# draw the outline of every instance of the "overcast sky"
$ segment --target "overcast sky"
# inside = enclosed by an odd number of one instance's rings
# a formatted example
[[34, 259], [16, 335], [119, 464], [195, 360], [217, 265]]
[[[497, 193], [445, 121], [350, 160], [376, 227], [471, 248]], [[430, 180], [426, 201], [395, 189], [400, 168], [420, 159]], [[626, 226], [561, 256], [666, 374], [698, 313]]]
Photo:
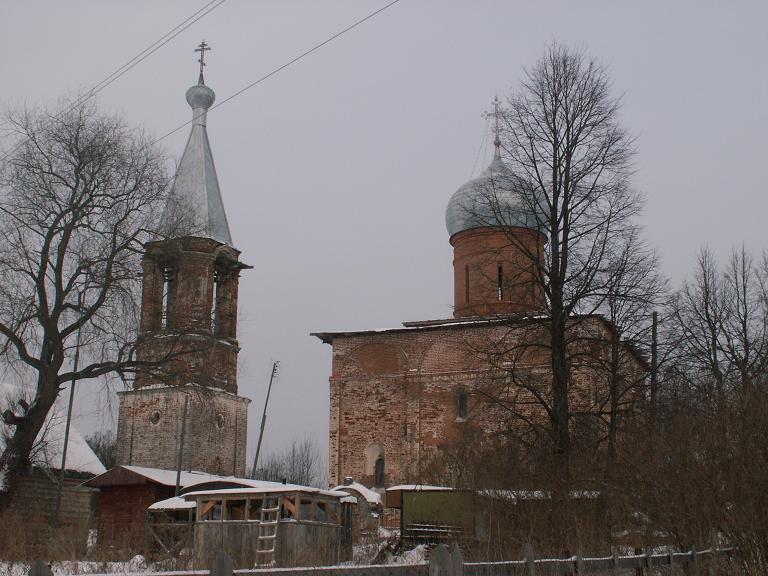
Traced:
[[[310, 331], [393, 327], [404, 321], [452, 316], [452, 253], [443, 221], [449, 195], [490, 161], [490, 140], [482, 114], [496, 94], [505, 97], [553, 39], [583, 51], [608, 66], [616, 95], [623, 95], [623, 123], [637, 138], [636, 185], [648, 198], [643, 220], [649, 241], [661, 251], [664, 270], [676, 284], [690, 270], [697, 251], [706, 243], [722, 257], [742, 243], [756, 252], [767, 246], [764, 221], [768, 206], [763, 174], [768, 130], [768, 3], [703, 1], [573, 2], [402, 0], [387, 11], [209, 114], [208, 129], [234, 243], [253, 269], [243, 274], [240, 287], [240, 394], [250, 398], [249, 459], [254, 449], [272, 359], [283, 365], [273, 393], [264, 443], [266, 451], [279, 449], [292, 439], [310, 435], [327, 450], [330, 348], [309, 336]], [[211, 45], [205, 77], [219, 101], [382, 5], [385, 0], [293, 1], [228, 0], [103, 91], [98, 103], [159, 137], [191, 117], [183, 93], [197, 78], [195, 46], [203, 39]], [[47, 103], [92, 86], [205, 4], [204, 0], [107, 2], [4, 2], [0, 19], [0, 105]], [[85, 385], [79, 399], [79, 428], [116, 427], [111, 411], [94, 416], [97, 386]], [[170, 155], [179, 158], [187, 136], [187, 127], [162, 142]]]

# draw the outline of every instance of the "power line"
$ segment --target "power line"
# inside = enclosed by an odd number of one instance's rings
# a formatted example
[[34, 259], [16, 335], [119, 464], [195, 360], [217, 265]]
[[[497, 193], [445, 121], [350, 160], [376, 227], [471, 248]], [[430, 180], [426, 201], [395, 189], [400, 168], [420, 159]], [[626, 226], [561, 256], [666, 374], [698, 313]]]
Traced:
[[[367, 21], [373, 18], [387, 9], [401, 1], [399, 0], [393, 0], [385, 5], [351, 24], [323, 41], [319, 43], [249, 84], [244, 87], [210, 108], [209, 112], [227, 103], [245, 92], [297, 62]], [[170, 136], [193, 122], [194, 118], [187, 121], [153, 141], [152, 144], [157, 143]]]
[[[88, 90], [84, 95], [80, 97], [67, 109], [59, 113], [56, 117], [62, 116], [84, 103], [107, 87], [175, 38], [205, 16], [223, 4], [227, 0], [210, 0], [210, 1], [148, 46]], [[1, 162], [15, 152], [27, 139], [23, 139], [18, 144], [0, 158]], [[9, 125], [6, 121], [2, 126]]]
[[[90, 89], [82, 101], [85, 101], [105, 88], [179, 35], [205, 16], [223, 4], [227, 0], [212, 0], [175, 27], [173, 28], [103, 80]], [[80, 102], [80, 100], [73, 105], [74, 109]]]

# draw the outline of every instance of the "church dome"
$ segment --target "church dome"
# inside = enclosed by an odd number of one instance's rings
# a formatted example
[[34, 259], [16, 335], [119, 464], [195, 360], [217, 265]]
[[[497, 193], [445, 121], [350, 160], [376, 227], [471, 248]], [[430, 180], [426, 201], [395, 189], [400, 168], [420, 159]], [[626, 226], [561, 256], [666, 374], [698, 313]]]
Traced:
[[450, 238], [462, 231], [483, 227], [516, 226], [533, 229], [537, 229], [537, 219], [522, 194], [521, 182], [503, 162], [497, 151], [493, 160], [483, 173], [461, 186], [449, 200], [446, 211], [446, 225]]
[[209, 109], [215, 101], [215, 94], [213, 90], [207, 86], [201, 83], [200, 83], [189, 88], [186, 93], [186, 99], [188, 103], [193, 109], [200, 108]]

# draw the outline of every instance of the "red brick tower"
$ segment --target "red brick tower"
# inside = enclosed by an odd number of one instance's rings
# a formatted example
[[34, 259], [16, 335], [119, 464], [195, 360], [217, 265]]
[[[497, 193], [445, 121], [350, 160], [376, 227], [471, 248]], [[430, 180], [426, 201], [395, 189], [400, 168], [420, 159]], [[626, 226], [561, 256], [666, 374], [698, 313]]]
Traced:
[[161, 222], [163, 238], [147, 244], [143, 264], [142, 316], [137, 351], [138, 360], [159, 363], [137, 374], [134, 390], [121, 392], [118, 426], [118, 461], [122, 464], [167, 469], [197, 470], [221, 474], [244, 475], [248, 399], [237, 396], [237, 357], [239, 350], [236, 334], [238, 284], [240, 271], [248, 267], [239, 260], [239, 251], [233, 247], [206, 130], [206, 114], [215, 99], [215, 93], [203, 83], [202, 62], [199, 82], [187, 91], [186, 98], [193, 111], [193, 124]]
[[454, 253], [454, 317], [489, 316], [534, 313], [543, 309], [544, 297], [538, 279], [546, 238], [539, 230], [537, 212], [540, 208], [532, 195], [527, 192], [523, 181], [516, 177], [501, 160], [498, 121], [498, 100], [495, 104], [496, 130], [494, 158], [488, 168], [479, 176], [460, 187], [450, 199], [446, 212], [446, 223]]

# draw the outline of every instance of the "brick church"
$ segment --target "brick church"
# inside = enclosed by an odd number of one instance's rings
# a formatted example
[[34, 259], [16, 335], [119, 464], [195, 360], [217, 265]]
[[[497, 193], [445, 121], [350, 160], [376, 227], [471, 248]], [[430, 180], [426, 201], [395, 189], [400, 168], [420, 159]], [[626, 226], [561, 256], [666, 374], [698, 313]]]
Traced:
[[236, 331], [239, 273], [248, 266], [239, 260], [240, 252], [234, 248], [225, 212], [206, 128], [208, 110], [214, 102], [215, 94], [204, 82], [202, 57], [199, 82], [187, 90], [186, 99], [193, 112], [192, 126], [161, 221], [162, 236], [147, 244], [143, 260], [143, 286], [140, 330], [137, 347], [137, 359], [148, 363], [137, 376], [133, 390], [119, 392], [117, 454], [118, 464], [170, 470], [179, 469], [238, 476], [245, 475], [248, 399], [237, 395], [237, 360], [239, 349]]
[[[403, 323], [401, 327], [384, 330], [314, 333], [316, 337], [333, 348], [330, 384], [329, 483], [338, 484], [348, 475], [366, 485], [381, 488], [403, 483], [422, 483], [426, 467], [436, 455], [471, 429], [490, 437], [501, 435], [508, 423], [510, 405], [523, 418], [544, 418], [544, 410], [528, 390], [508, 386], [512, 379], [525, 379], [527, 384], [539, 383], [544, 390], [551, 377], [541, 284], [536, 276], [547, 239], [537, 228], [535, 215], [528, 211], [510, 183], [515, 180], [502, 161], [497, 127], [493, 160], [483, 174], [461, 186], [449, 200], [446, 212], [446, 227], [453, 250], [454, 318]], [[573, 373], [571, 405], [574, 411], [589, 411], [605, 386], [604, 361], [614, 330], [610, 322], [598, 315], [573, 317], [570, 323], [574, 345], [574, 351]], [[642, 379], [644, 361], [622, 342], [626, 352], [622, 367], [626, 380]], [[507, 405], [505, 409], [482, 400], [493, 394]]]

